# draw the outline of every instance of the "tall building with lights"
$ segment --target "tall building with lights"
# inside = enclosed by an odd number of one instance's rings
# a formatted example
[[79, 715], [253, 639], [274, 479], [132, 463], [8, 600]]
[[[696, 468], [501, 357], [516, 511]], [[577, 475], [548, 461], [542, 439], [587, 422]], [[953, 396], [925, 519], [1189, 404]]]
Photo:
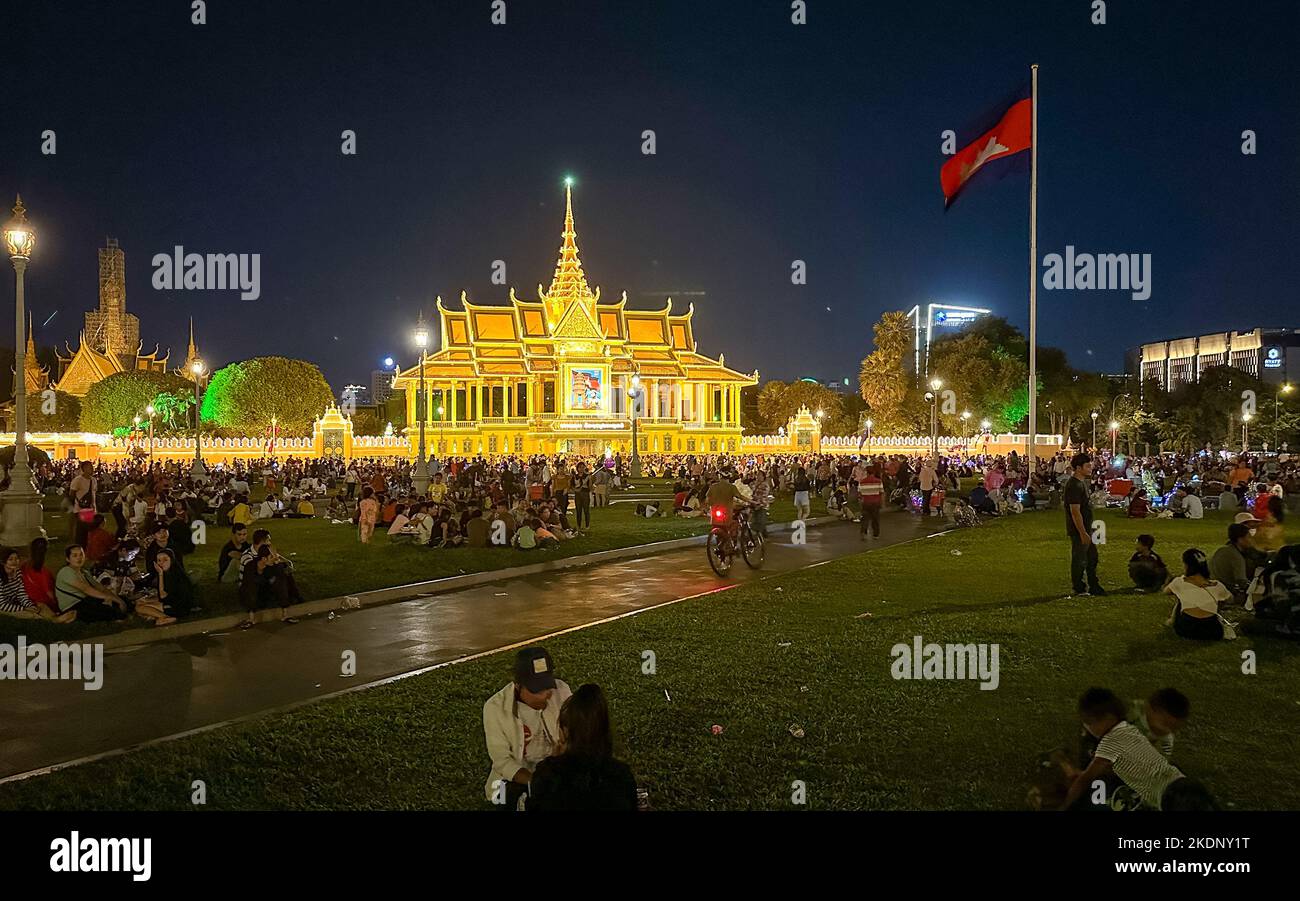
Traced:
[[[698, 353], [692, 322], [694, 307], [674, 314], [671, 297], [660, 310], [628, 310], [626, 291], [617, 302], [602, 302], [599, 288], [591, 289], [579, 257], [570, 185], [566, 184], [566, 210], [559, 254], [551, 284], [535, 301], [520, 300], [511, 288], [508, 304], [478, 305], [461, 293], [461, 310], [450, 309], [437, 299], [441, 347], [424, 360], [426, 433], [435, 452], [460, 455], [483, 453], [575, 453], [587, 455], [630, 451], [635, 416], [641, 452], [734, 452], [739, 449], [742, 388], [758, 384], [758, 372], [744, 373], [727, 367], [721, 354], [715, 359]], [[418, 363], [397, 373], [392, 387], [406, 392], [408, 435], [415, 435], [420, 367]]]
[[987, 309], [936, 303], [929, 303], [925, 308], [923, 314], [920, 305], [916, 305], [906, 315], [913, 325], [914, 345], [912, 358], [906, 362], [906, 368], [914, 377], [917, 387], [929, 373], [929, 352], [932, 341], [935, 337], [941, 337], [944, 332], [959, 329], [990, 313]]
[[1153, 379], [1169, 392], [1182, 384], [1195, 383], [1210, 367], [1227, 365], [1246, 372], [1270, 384], [1294, 383], [1300, 380], [1300, 329], [1260, 328], [1243, 331], [1225, 332], [1146, 343], [1127, 353], [1127, 369], [1144, 384]]

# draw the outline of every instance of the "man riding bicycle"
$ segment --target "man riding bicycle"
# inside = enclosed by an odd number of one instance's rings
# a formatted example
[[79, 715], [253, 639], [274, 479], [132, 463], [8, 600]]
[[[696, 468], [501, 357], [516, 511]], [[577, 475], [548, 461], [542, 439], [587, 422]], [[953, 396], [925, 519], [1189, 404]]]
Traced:
[[729, 542], [734, 542], [738, 535], [738, 524], [734, 515], [736, 511], [748, 505], [749, 500], [735, 484], [720, 476], [708, 489], [706, 496], [706, 504], [710, 512], [710, 522], [716, 526], [727, 526], [726, 532]]

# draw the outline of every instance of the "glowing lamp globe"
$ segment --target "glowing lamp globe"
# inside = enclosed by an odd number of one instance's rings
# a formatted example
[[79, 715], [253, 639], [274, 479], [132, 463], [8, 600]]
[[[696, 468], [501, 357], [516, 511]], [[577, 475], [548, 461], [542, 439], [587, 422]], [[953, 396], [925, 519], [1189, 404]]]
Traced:
[[11, 258], [25, 260], [29, 258], [34, 245], [35, 237], [34, 232], [27, 221], [24, 207], [19, 196], [13, 209], [13, 215], [4, 228], [4, 239]]

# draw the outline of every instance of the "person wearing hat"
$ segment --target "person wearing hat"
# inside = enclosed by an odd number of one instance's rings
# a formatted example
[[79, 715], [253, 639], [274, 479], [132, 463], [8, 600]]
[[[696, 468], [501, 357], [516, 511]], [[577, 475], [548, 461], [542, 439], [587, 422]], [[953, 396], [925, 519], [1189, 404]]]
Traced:
[[486, 743], [492, 766], [485, 787], [486, 798], [509, 810], [516, 810], [520, 796], [526, 792], [536, 766], [554, 752], [559, 735], [559, 716], [562, 705], [572, 695], [569, 685], [555, 678], [552, 658], [542, 646], [520, 649], [515, 658], [512, 681], [486, 702], [482, 711]]

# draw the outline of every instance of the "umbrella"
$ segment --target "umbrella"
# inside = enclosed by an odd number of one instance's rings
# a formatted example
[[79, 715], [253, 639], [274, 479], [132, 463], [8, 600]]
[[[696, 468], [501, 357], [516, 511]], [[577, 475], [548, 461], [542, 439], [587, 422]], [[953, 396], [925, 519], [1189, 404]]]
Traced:
[[[51, 459], [48, 453], [36, 446], [28, 445], [27, 450], [29, 464], [35, 466], [49, 463]], [[0, 464], [9, 469], [14, 465], [15, 446], [11, 445], [0, 449]]]

